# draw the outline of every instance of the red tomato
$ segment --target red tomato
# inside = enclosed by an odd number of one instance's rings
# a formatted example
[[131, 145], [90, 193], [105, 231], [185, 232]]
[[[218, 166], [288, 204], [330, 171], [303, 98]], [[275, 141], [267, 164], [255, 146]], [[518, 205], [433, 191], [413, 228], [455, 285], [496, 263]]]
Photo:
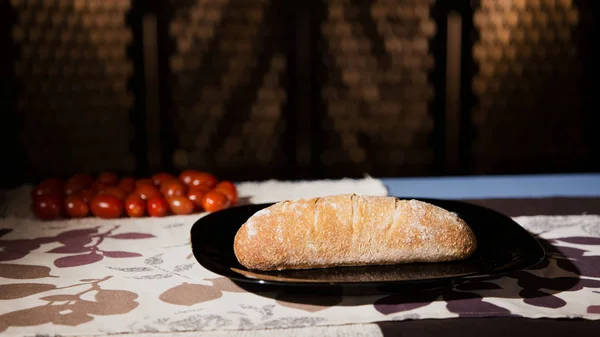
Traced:
[[192, 170], [185, 170], [180, 173], [179, 177], [178, 177], [180, 181], [189, 186], [192, 180], [192, 176], [198, 173], [198, 171]]
[[187, 198], [194, 203], [196, 207], [194, 208], [201, 210], [202, 208], [201, 200], [204, 195], [205, 195], [207, 191], [199, 187], [190, 187], [187, 194]]
[[223, 193], [214, 190], [207, 193], [202, 197], [201, 202], [202, 207], [205, 211], [209, 212], [213, 212], [221, 210], [229, 207], [229, 201], [227, 197]]
[[165, 199], [163, 197], [156, 195], [158, 196], [151, 197], [147, 202], [148, 214], [153, 217], [162, 217], [166, 215], [168, 210], [169, 206]]
[[166, 198], [170, 209], [173, 214], [183, 215], [190, 214], [194, 211], [195, 204], [186, 197], [184, 196], [173, 196]]
[[82, 190], [78, 193], [74, 195], [78, 195], [86, 204], [89, 204], [92, 198], [96, 195], [92, 190], [91, 188], [87, 188]]
[[133, 217], [140, 217], [144, 216], [146, 208], [146, 204], [145, 200], [138, 195], [134, 193], [129, 195], [125, 201], [125, 209], [128, 216]]
[[32, 194], [32, 198], [34, 199], [40, 196], [52, 194], [53, 195], [62, 195], [64, 190], [64, 185], [63, 181], [57, 178], [50, 178], [44, 180], [33, 189]]
[[236, 205], [238, 201], [238, 194], [236, 186], [231, 182], [229, 181], [221, 181], [215, 188], [215, 190], [219, 191], [227, 196], [230, 202], [230, 205]]
[[141, 185], [148, 185], [155, 186], [152, 180], [147, 178], [142, 178], [144, 179], [138, 179], [136, 182], [136, 187], [139, 187]]
[[125, 192], [125, 193], [130, 194], [135, 190], [136, 186], [136, 182], [134, 178], [128, 177], [126, 177], [121, 179], [118, 185], [118, 188]]
[[211, 188], [213, 188], [217, 185], [218, 181], [214, 176], [208, 173], [201, 172], [194, 176], [193, 176], [192, 180], [190, 184], [192, 186], [205, 186]]
[[65, 200], [65, 210], [67, 215], [73, 218], [79, 218], [86, 217], [89, 213], [89, 208], [87, 204], [81, 196], [72, 195], [68, 195]]
[[190, 186], [190, 188], [194, 188], [203, 191], [205, 193], [209, 192], [210, 191], [214, 189], [206, 185], [199, 185], [197, 186]]
[[134, 192], [135, 193], [139, 195], [142, 199], [147, 200], [148, 200], [153, 197], [161, 195], [158, 189], [153, 185], [145, 184], [141, 184], [136, 187], [136, 188]]
[[160, 191], [164, 196], [166, 198], [173, 196], [182, 196], [186, 194], [187, 190], [187, 186], [178, 180], [173, 180], [165, 182], [161, 185]]
[[221, 187], [220, 189], [217, 185], [217, 188], [215, 188], [215, 191], [217, 191], [223, 194], [228, 198], [230, 205], [231, 206], [236, 205], [238, 201], [238, 196], [237, 191], [233, 190], [233, 191], [229, 189]]
[[98, 194], [108, 187], [109, 186], [98, 181], [94, 181], [94, 182], [91, 187], [91, 190], [94, 195], [96, 195]]
[[61, 197], [57, 194], [46, 194], [37, 196], [33, 201], [32, 209], [34, 214], [40, 219], [45, 220], [52, 220], [60, 217], [61, 213], [62, 206]]
[[90, 203], [90, 207], [91, 213], [97, 217], [107, 219], [112, 219], [120, 217], [123, 213], [124, 207], [123, 201], [112, 195], [107, 194], [103, 195], [97, 195], [92, 199]]
[[185, 184], [191, 186], [198, 186], [203, 185], [209, 187], [211, 189], [217, 185], [218, 181], [214, 176], [210, 174], [205, 172], [201, 172], [194, 170], [186, 170], [180, 173], [179, 179]]
[[225, 180], [220, 182], [219, 182], [215, 188], [215, 189], [228, 190], [237, 192], [237, 189], [235, 185], [230, 181]]
[[111, 195], [116, 197], [121, 200], [125, 200], [127, 193], [117, 187], [113, 186], [110, 186], [105, 189], [98, 194], [101, 195]]
[[86, 174], [78, 174], [73, 176], [67, 180], [64, 186], [64, 190], [65, 194], [70, 195], [77, 193], [82, 190], [89, 187], [93, 184], [93, 178]]
[[171, 174], [163, 172], [153, 175], [151, 179], [153, 183], [154, 184], [158, 186], [162, 186], [163, 183], [177, 179]]
[[110, 186], [114, 186], [118, 184], [119, 183], [119, 179], [117, 175], [115, 173], [111, 172], [102, 172], [97, 176], [97, 181], [103, 184]]

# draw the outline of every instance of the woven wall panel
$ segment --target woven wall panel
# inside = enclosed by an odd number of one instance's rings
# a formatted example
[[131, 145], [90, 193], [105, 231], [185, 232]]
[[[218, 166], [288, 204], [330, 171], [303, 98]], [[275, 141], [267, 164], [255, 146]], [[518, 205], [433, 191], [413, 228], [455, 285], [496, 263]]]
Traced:
[[281, 138], [286, 126], [282, 111], [287, 96], [283, 86], [288, 65], [282, 41], [283, 22], [273, 2], [267, 0], [245, 1], [210, 0], [182, 1], [174, 0], [169, 2], [172, 15], [169, 31], [176, 47], [169, 60], [171, 75], [173, 106], [169, 112], [174, 118], [174, 138], [175, 144], [173, 163], [176, 168], [192, 167], [210, 170], [220, 173], [233, 172], [242, 175], [254, 169], [276, 170], [284, 165], [287, 159], [282, 146]]
[[68, 174], [74, 171], [93, 172], [106, 169], [129, 171], [134, 168], [135, 161], [129, 150], [130, 131], [129, 110], [134, 102], [126, 84], [132, 71], [132, 65], [125, 52], [132, 36], [125, 22], [125, 17], [129, 8], [129, 2], [120, 0], [86, 0], [68, 1], [12, 0], [11, 4], [17, 15], [17, 22], [12, 28], [12, 37], [17, 47], [17, 57], [14, 67], [17, 90], [17, 114], [20, 121], [20, 142], [26, 155], [29, 175]]
[[473, 142], [473, 170], [477, 173], [499, 173], [574, 170], [583, 169], [590, 156], [590, 145], [585, 138], [585, 102], [583, 82], [584, 63], [576, 41], [585, 41], [578, 30], [581, 14], [572, 0], [539, 0], [535, 1], [515, 0], [506, 1], [482, 0], [475, 13], [474, 22], [479, 38], [472, 51], [478, 70], [472, 81], [472, 88], [477, 101], [472, 114], [475, 131]]
[[350, 172], [354, 174], [369, 172], [382, 175], [425, 174], [431, 172], [434, 158], [432, 142], [433, 120], [429, 107], [434, 95], [433, 86], [428, 76], [435, 64], [430, 49], [430, 41], [436, 30], [436, 25], [429, 15], [433, 1], [414, 0], [372, 1], [331, 0], [327, 2], [327, 14], [322, 27], [325, 81], [322, 90], [326, 113], [322, 121], [325, 137], [321, 161], [328, 173]]

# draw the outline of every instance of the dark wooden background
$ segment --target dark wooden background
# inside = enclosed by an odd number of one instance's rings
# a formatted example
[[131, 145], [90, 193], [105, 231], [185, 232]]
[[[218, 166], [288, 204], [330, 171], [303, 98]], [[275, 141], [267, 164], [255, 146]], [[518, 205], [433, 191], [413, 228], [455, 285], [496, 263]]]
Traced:
[[600, 166], [598, 84], [598, 0], [435, 1], [431, 0], [320, 0], [298, 1], [254, 0], [102, 0], [0, 0], [0, 124], [2, 160], [0, 183], [7, 187], [53, 175], [112, 170], [124, 174], [146, 175], [158, 171], [176, 171], [186, 168], [203, 169], [232, 180], [327, 178], [374, 176], [411, 176], [577, 172], [599, 171]]

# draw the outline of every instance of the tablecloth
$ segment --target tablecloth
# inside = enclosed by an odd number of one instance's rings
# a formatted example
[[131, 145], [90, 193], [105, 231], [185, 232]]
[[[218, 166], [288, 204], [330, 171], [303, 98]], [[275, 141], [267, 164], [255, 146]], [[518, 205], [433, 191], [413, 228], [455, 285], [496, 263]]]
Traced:
[[[594, 320], [600, 318], [600, 270], [596, 268], [600, 251], [600, 217], [593, 215], [544, 216], [523, 216], [513, 218], [537, 237], [547, 250], [549, 258], [535, 268], [486, 281], [461, 285], [451, 288], [405, 293], [384, 293], [366, 296], [350, 296], [340, 293], [299, 298], [293, 294], [282, 292], [265, 296], [244, 291], [225, 278], [207, 271], [196, 262], [190, 252], [189, 229], [202, 214], [156, 218], [106, 220], [92, 219], [43, 222], [31, 218], [15, 201], [25, 197], [25, 189], [13, 194], [4, 210], [5, 216], [0, 222], [0, 332], [15, 336], [43, 334], [85, 336], [130, 333], [141, 335], [167, 333], [196, 334], [202, 331], [227, 335], [269, 331], [275, 334], [281, 329], [296, 335], [312, 335], [323, 329], [337, 329], [345, 334], [359, 335], [377, 327], [366, 323], [434, 318], [502, 316], [580, 318]], [[387, 192], [377, 180], [369, 178], [357, 181], [283, 183], [279, 182], [251, 183], [240, 186], [240, 192], [250, 202], [264, 202], [290, 198], [329, 194], [333, 192], [383, 195]]]

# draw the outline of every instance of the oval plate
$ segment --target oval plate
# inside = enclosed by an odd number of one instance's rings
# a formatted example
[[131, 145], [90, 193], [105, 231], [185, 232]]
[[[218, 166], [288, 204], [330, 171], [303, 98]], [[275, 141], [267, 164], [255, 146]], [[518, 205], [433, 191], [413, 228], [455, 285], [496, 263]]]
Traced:
[[305, 288], [324, 287], [380, 287], [448, 283], [494, 278], [509, 272], [533, 267], [544, 259], [545, 251], [533, 236], [510, 218], [493, 210], [464, 202], [448, 200], [401, 197], [401, 199], [415, 199], [427, 202], [456, 213], [471, 227], [478, 240], [478, 250], [467, 260], [439, 263], [417, 263], [381, 266], [347, 267], [265, 272], [249, 270], [238, 263], [233, 250], [234, 237], [238, 229], [256, 212], [274, 203], [239, 206], [206, 215], [195, 223], [191, 230], [191, 241], [193, 253], [198, 262], [207, 269], [230, 279], [239, 285], [260, 289], [269, 286]]

